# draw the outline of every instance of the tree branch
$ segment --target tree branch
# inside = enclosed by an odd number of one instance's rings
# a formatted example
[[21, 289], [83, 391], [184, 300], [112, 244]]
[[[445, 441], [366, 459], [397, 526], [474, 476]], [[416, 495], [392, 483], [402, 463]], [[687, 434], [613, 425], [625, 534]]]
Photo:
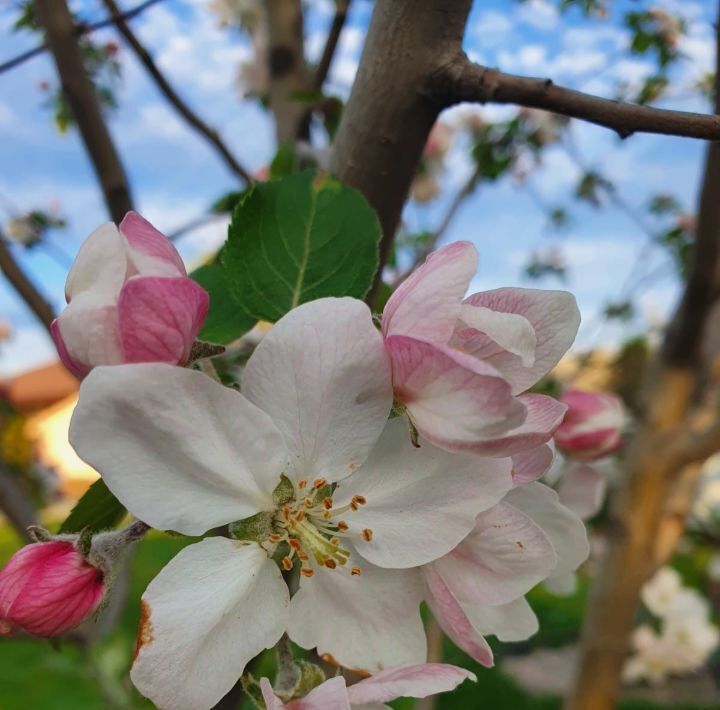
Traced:
[[613, 130], [623, 139], [637, 132], [641, 132], [699, 138], [709, 140], [720, 140], [720, 116], [699, 114], [655, 108], [598, 97], [554, 84], [550, 79], [532, 78], [503, 73], [498, 70], [473, 63], [462, 53], [432, 77], [429, 84], [429, 91], [444, 107], [466, 101], [471, 102], [513, 104], [550, 111], [562, 115], [587, 121]]
[[36, 288], [22, 270], [14, 258], [4, 237], [0, 232], [0, 269], [18, 294], [34, 313], [49, 333], [50, 327], [55, 317], [55, 313], [46, 299]]
[[72, 16], [65, 0], [36, 0], [35, 6], [38, 20], [45, 31], [47, 45], [53, 55], [63, 90], [74, 117], [103, 192], [105, 201], [113, 221], [119, 223], [127, 212], [132, 209], [131, 195], [124, 170], [102, 114], [93, 83], [87, 72], [77, 38], [77, 32]]
[[[0, 64], [0, 73], [7, 71], [44, 52], [48, 49], [48, 44], [44, 42], [34, 48], [20, 54], [15, 57]], [[115, 19], [109, 17], [94, 23], [78, 23], [75, 28], [76, 36], [80, 37], [90, 33], [95, 30], [106, 27], [115, 23]], [[153, 5], [162, 0], [147, 0], [122, 14], [123, 19], [130, 20], [134, 18]]]
[[155, 83], [158, 88], [168, 101], [190, 126], [207, 140], [219, 154], [231, 171], [248, 184], [253, 184], [253, 179], [249, 173], [237, 160], [220, 137], [217, 131], [208, 125], [194, 112], [169, 83], [157, 66], [149, 53], [131, 30], [125, 18], [114, 0], [102, 0], [116, 27]]
[[336, 10], [328, 34], [323, 52], [320, 60], [315, 71], [314, 80], [314, 87], [318, 90], [322, 89], [324, 83], [328, 75], [347, 17], [351, 0], [336, 0]]
[[27, 530], [28, 526], [37, 525], [36, 509], [18, 481], [18, 477], [7, 465], [4, 461], [0, 460], [0, 509], [5, 515], [23, 541], [28, 542], [32, 540]]

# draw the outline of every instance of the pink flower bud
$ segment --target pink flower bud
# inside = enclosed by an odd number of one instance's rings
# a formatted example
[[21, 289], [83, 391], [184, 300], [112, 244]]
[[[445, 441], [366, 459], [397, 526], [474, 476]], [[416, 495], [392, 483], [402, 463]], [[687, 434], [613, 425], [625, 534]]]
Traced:
[[614, 394], [586, 392], [578, 390], [567, 390], [560, 399], [569, 408], [562, 423], [555, 434], [555, 443], [569, 457], [581, 460], [593, 460], [609, 454], [617, 450], [622, 443], [621, 432], [624, 421], [624, 413], [621, 401]]
[[181, 258], [168, 239], [137, 213], [129, 212], [118, 227], [109, 222], [93, 232], [79, 250], [66, 282], [67, 307], [52, 324], [52, 333], [61, 359], [70, 371], [82, 379], [94, 366], [146, 362], [159, 362], [184, 365], [207, 312], [209, 301], [208, 293], [188, 277]]
[[72, 543], [63, 541], [50, 541], [30, 544], [15, 553], [0, 573], [0, 636], [7, 636], [21, 630], [36, 636], [47, 637], [62, 635], [78, 625], [93, 613], [101, 603], [105, 592], [104, 574], [101, 570], [89, 564]]

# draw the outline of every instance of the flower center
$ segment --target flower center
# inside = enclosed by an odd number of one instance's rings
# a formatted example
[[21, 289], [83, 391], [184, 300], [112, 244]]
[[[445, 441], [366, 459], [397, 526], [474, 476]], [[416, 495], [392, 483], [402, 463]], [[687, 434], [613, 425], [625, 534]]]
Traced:
[[[355, 495], [348, 505], [335, 507], [330, 488], [325, 479], [317, 478], [308, 486], [308, 480], [301, 480], [294, 484], [292, 498], [278, 508], [273, 520], [274, 532], [267, 537], [270, 543], [286, 542], [290, 551], [282, 560], [282, 567], [288, 571], [293, 568], [295, 555], [300, 560], [300, 573], [309, 578], [314, 574], [312, 562], [330, 569], [345, 568], [352, 554], [340, 544], [343, 538], [360, 537], [366, 541], [372, 540], [372, 530], [365, 528], [361, 533], [351, 532], [348, 524], [340, 516], [356, 510], [367, 501], [362, 495]], [[353, 565], [349, 570], [351, 575], [361, 575], [361, 568]]]

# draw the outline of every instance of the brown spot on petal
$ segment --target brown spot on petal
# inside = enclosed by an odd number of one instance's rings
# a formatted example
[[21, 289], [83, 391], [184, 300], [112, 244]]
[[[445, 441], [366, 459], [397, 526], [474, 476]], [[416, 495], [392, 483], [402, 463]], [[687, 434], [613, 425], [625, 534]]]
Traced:
[[154, 639], [153, 627], [151, 620], [151, 608], [145, 600], [141, 598], [141, 610], [139, 628], [133, 658], [134, 662], [143, 646], [150, 644]]
[[517, 542], [516, 540], [516, 544], [520, 549], [524, 549], [524, 546], [522, 542], [518, 540]]

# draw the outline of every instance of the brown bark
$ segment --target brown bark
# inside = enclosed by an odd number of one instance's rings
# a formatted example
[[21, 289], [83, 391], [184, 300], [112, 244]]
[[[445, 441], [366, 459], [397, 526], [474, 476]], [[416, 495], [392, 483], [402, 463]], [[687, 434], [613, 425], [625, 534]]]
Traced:
[[346, 183], [361, 191], [378, 214], [383, 233], [380, 249], [380, 274], [388, 256], [407, 195], [429, 133], [441, 107], [428, 90], [428, 80], [459, 53], [471, 0], [377, 0], [351, 95], [344, 110], [335, 140], [329, 169]]
[[172, 106], [185, 121], [213, 147], [232, 172], [247, 184], [252, 184], [253, 180], [250, 174], [238, 161], [221, 138], [218, 132], [201, 119], [178, 94], [156, 65], [150, 54], [134, 34], [114, 0], [103, 0], [106, 7], [117, 28], [160, 91]]
[[298, 139], [308, 139], [309, 124], [307, 120], [307, 103], [299, 96], [311, 87], [304, 54], [303, 17], [301, 0], [267, 0], [266, 4], [268, 17], [269, 33], [268, 67], [269, 83], [268, 99], [270, 108], [275, 118], [277, 141], [279, 145], [293, 143]]
[[321, 90], [327, 77], [348, 15], [350, 4], [350, 0], [336, 0], [336, 10], [329, 30], [324, 49], [314, 75], [313, 83], [316, 90]]
[[55, 317], [54, 311], [49, 303], [24, 273], [14, 258], [1, 233], [0, 236], [0, 269], [17, 293], [30, 308], [49, 333], [51, 324]]
[[[694, 395], [703, 383], [700, 362], [701, 346], [709, 315], [718, 291], [718, 272], [720, 250], [720, 144], [712, 143], [708, 147], [699, 202], [697, 234], [693, 262], [683, 294], [665, 338], [659, 361], [647, 384], [648, 409], [628, 458], [625, 485], [612, 512], [608, 554], [597, 574], [584, 629], [578, 678], [568, 705], [571, 710], [610, 710], [616, 706], [622, 668], [628, 651], [628, 640], [634, 625], [641, 587], [672, 552], [680, 536], [701, 461], [720, 447], [720, 424], [717, 406], [713, 407], [710, 424], [700, 417], [701, 431], [696, 433], [698, 422], [692, 408]], [[720, 75], [718, 71], [715, 111], [720, 111]], [[720, 41], [717, 65], [720, 69]]]
[[36, 0], [35, 5], [38, 20], [44, 29], [47, 45], [53, 55], [64, 93], [71, 109], [102, 190], [107, 207], [113, 220], [118, 223], [132, 207], [131, 195], [123, 167], [103, 117], [93, 84], [86, 70], [77, 38], [77, 29], [65, 0]]

